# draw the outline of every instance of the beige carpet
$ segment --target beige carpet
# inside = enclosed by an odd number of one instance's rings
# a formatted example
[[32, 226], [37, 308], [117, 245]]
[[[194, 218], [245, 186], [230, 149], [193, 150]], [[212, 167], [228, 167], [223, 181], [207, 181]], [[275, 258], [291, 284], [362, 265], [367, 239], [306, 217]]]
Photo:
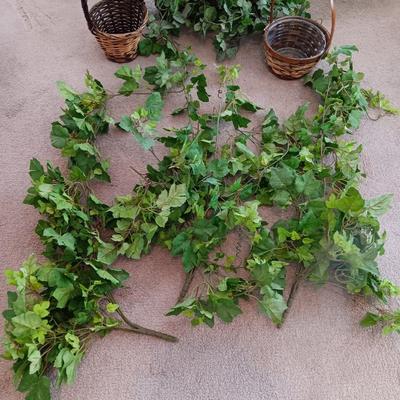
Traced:
[[[116, 333], [95, 342], [82, 364], [75, 384], [54, 392], [54, 400], [257, 400], [394, 400], [400, 397], [400, 336], [382, 338], [378, 331], [364, 331], [357, 325], [363, 310], [337, 289], [327, 288], [316, 290], [310, 285], [301, 287], [284, 327], [279, 331], [258, 312], [254, 303], [243, 304], [244, 314], [228, 325], [219, 322], [213, 330], [203, 327], [192, 329], [186, 319], [162, 316], [175, 299], [183, 278], [181, 263], [158, 248], [140, 262], [121, 261], [121, 265], [132, 271], [128, 286], [116, 295], [129, 315], [137, 322], [178, 335], [181, 341], [177, 344], [164, 343], [151, 338]], [[56, 80], [63, 80], [80, 89], [86, 68], [112, 90], [119, 85], [113, 74], [118, 65], [108, 62], [87, 30], [78, 0], [0, 0], [0, 116], [1, 120], [0, 163], [0, 268], [16, 267], [32, 252], [40, 253], [41, 247], [33, 232], [38, 216], [35, 210], [21, 203], [29, 183], [28, 166], [30, 158], [49, 159], [60, 165], [65, 165], [49, 141], [50, 123], [58, 117], [62, 105], [54, 84]], [[339, 0], [337, 6], [339, 16], [335, 44], [356, 44], [361, 50], [355, 59], [357, 68], [366, 73], [366, 85], [380, 90], [400, 106], [400, 66], [399, 0]], [[374, 122], [365, 119], [356, 137], [365, 145], [362, 162], [367, 175], [362, 191], [370, 197], [392, 191], [395, 195], [394, 208], [381, 220], [389, 236], [386, 254], [379, 262], [385, 275], [399, 283], [400, 161], [400, 118], [388, 117]], [[306, 100], [315, 106], [317, 99], [301, 82], [287, 82], [276, 79], [265, 69], [260, 37], [256, 36], [243, 42], [239, 54], [233, 62], [242, 64], [241, 86], [257, 102], [266, 107], [273, 106], [280, 117], [286, 117]], [[99, 143], [103, 156], [111, 158], [112, 185], [97, 185], [96, 191], [103, 200], [110, 200], [116, 194], [128, 193], [137, 178], [127, 166], [143, 170], [151, 157], [138, 149], [129, 136], [114, 131]], [[13, 389], [9, 362], [0, 361], [0, 400], [22, 399]], [[179, 40], [190, 44], [211, 68], [215, 61], [211, 44], [187, 34]], [[328, 0], [314, 0], [313, 15], [328, 20]], [[134, 105], [114, 103], [113, 112], [118, 116]], [[1, 278], [0, 309], [4, 309], [6, 288]], [[131, 64], [150, 64], [152, 60], [139, 58]], [[216, 77], [210, 68], [211, 81]]]

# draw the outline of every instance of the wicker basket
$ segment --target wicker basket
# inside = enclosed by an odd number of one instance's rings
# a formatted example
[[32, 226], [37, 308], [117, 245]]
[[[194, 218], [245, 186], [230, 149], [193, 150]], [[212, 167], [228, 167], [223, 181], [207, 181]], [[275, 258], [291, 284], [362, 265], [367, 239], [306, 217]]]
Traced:
[[103, 0], [93, 6], [89, 12], [88, 7], [87, 0], [81, 0], [82, 8], [88, 24], [89, 29], [95, 36], [98, 42], [104, 51], [107, 58], [115, 62], [122, 63], [133, 60], [137, 54], [137, 47], [148, 19], [148, 15], [146, 6], [143, 0]]
[[324, 57], [328, 51], [331, 44], [336, 22], [336, 13], [333, 0], [331, 0], [331, 30], [329, 33], [326, 28], [314, 20], [301, 17], [284, 17], [273, 20], [273, 13], [275, 0], [271, 0], [270, 23], [266, 26], [264, 36], [264, 44], [266, 60], [268, 66], [273, 73], [280, 78], [285, 79], [297, 79], [310, 72], [320, 59]]

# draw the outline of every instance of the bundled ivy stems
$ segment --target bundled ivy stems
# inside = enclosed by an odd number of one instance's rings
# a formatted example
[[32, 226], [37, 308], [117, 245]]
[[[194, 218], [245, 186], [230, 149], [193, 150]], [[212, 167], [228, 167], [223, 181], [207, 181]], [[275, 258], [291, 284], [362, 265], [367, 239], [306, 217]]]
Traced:
[[[190, 318], [193, 325], [206, 324], [213, 327], [216, 317], [228, 323], [241, 312], [240, 299], [255, 299], [263, 313], [279, 326], [301, 280], [307, 279], [320, 285], [331, 281], [354, 295], [373, 297], [385, 304], [389, 298], [400, 293], [400, 289], [380, 275], [376, 259], [383, 251], [385, 235], [381, 233], [378, 217], [389, 208], [391, 195], [365, 200], [357, 189], [362, 175], [359, 166], [361, 145], [342, 138], [357, 128], [369, 105], [390, 113], [398, 113], [382, 95], [361, 88], [362, 74], [354, 71], [351, 56], [356, 47], [345, 46], [335, 50], [328, 56], [330, 71], [317, 70], [305, 83], [320, 95], [321, 103], [315, 117], [305, 118], [307, 105], [302, 106], [282, 125], [272, 110], [265, 112], [245, 96], [235, 82], [239, 72], [239, 67], [218, 66], [220, 103], [215, 112], [204, 112], [202, 105], [210, 100], [204, 66], [190, 51], [179, 51], [168, 41], [154, 65], [146, 68], [122, 66], [114, 75], [123, 81], [118, 94], [107, 93], [102, 84], [88, 73], [85, 78], [86, 92], [78, 93], [64, 83], [59, 83], [59, 90], [65, 101], [64, 113], [51, 127], [51, 142], [69, 162], [66, 174], [50, 163], [45, 166], [33, 158], [29, 171], [32, 181], [25, 202], [38, 210], [41, 217], [35, 229], [44, 246], [45, 262], [41, 263], [33, 257], [28, 258], [19, 270], [6, 271], [8, 282], [17, 288], [8, 294], [9, 307], [3, 314], [6, 321], [5, 357], [14, 361], [15, 384], [28, 400], [50, 400], [49, 372], [53, 367], [58, 373], [57, 383], [71, 382], [91, 338], [118, 329], [174, 341], [174, 337], [139, 326], [128, 319], [115, 301], [112, 293], [128, 279], [128, 272], [112, 266], [120, 255], [137, 261], [158, 243], [181, 259], [187, 278], [175, 306], [167, 314], [182, 314]], [[95, 179], [109, 183], [108, 162], [101, 158], [95, 144], [98, 135], [107, 134], [112, 125], [131, 134], [141, 147], [155, 155], [156, 165], [147, 165], [147, 174], [136, 171], [141, 181], [129, 194], [116, 197], [112, 205], [105, 204], [91, 191], [90, 182]], [[157, 128], [162, 116], [164, 102], [170, 92], [181, 93], [182, 105], [172, 113], [186, 115], [186, 124], [167, 129], [164, 136]], [[149, 92], [147, 99], [129, 114], [115, 120], [108, 114], [107, 103], [115, 96], [132, 96]], [[366, 327], [382, 321], [386, 333], [400, 331], [400, 311], [389, 312], [377, 307], [361, 321]], [[251, 245], [247, 257], [224, 253], [221, 248], [229, 233], [237, 231]], [[287, 208], [291, 216], [272, 225], [262, 219], [259, 212], [262, 207]], [[287, 301], [283, 298], [288, 267], [295, 267], [298, 274]], [[152, 148], [156, 140], [169, 150], [160, 161]], [[265, 115], [258, 128], [251, 128], [251, 114]], [[202, 277], [201, 284], [193, 288], [190, 281], [195, 273]]]

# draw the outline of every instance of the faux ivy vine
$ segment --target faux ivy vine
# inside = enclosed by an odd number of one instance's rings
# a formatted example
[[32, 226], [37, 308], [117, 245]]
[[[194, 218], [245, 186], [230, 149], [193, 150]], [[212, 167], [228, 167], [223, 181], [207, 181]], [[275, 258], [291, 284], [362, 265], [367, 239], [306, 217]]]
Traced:
[[[260, 0], [256, 1], [246, 0], [206, 0], [201, 2], [194, 0], [156, 0], [155, 4], [159, 12], [159, 18], [151, 17], [149, 25], [149, 31], [146, 39], [141, 41], [139, 48], [142, 55], [146, 55], [159, 52], [164, 43], [168, 41], [169, 34], [178, 35], [182, 27], [188, 27], [205, 36], [210, 32], [214, 34], [214, 45], [219, 61], [236, 55], [239, 45], [240, 39], [254, 32], [262, 32], [269, 20], [270, 10], [270, 0]], [[275, 9], [276, 16], [293, 15], [310, 16], [308, 10], [310, 5], [309, 0], [278, 0]]]
[[[228, 323], [241, 313], [240, 300], [255, 298], [261, 311], [277, 325], [282, 324], [299, 283], [305, 279], [320, 284], [335, 282], [353, 295], [374, 297], [381, 303], [400, 293], [400, 289], [380, 275], [376, 259], [383, 251], [385, 235], [381, 233], [378, 217], [390, 207], [391, 195], [386, 195], [373, 199], [364, 199], [357, 188], [363, 175], [359, 167], [361, 145], [342, 137], [358, 127], [369, 106], [378, 107], [382, 112], [399, 113], [381, 94], [361, 88], [362, 74], [354, 71], [351, 56], [355, 46], [344, 46], [333, 51], [327, 58], [330, 68], [328, 72], [318, 70], [305, 81], [322, 99], [315, 117], [306, 118], [307, 105], [303, 105], [281, 125], [273, 110], [265, 111], [246, 97], [236, 83], [240, 67], [218, 66], [220, 85], [217, 96], [221, 100], [217, 112], [204, 113], [201, 106], [215, 93], [209, 93], [203, 63], [189, 51], [179, 51], [167, 41], [155, 65], [146, 68], [122, 66], [115, 74], [122, 82], [119, 93], [111, 94], [88, 73], [85, 78], [86, 92], [78, 93], [64, 83], [59, 83], [59, 90], [65, 101], [64, 113], [51, 127], [51, 142], [69, 162], [66, 174], [50, 163], [45, 166], [33, 158], [29, 171], [32, 181], [25, 202], [37, 209], [41, 216], [35, 231], [45, 246], [43, 264], [32, 256], [25, 261], [20, 269], [6, 271], [7, 279], [16, 289], [8, 294], [9, 307], [3, 314], [6, 321], [5, 357], [14, 361], [15, 382], [19, 391], [26, 392], [28, 400], [50, 399], [49, 371], [54, 367], [58, 373], [58, 383], [70, 383], [92, 337], [116, 330], [145, 334], [172, 341], [175, 337], [139, 326], [128, 319], [113, 298], [113, 291], [123, 285], [129, 272], [111, 266], [120, 255], [137, 260], [159, 243], [181, 259], [187, 277], [176, 304], [167, 315], [182, 314], [190, 318], [193, 325], [206, 324], [213, 327], [216, 317]], [[148, 166], [145, 174], [135, 170], [141, 181], [130, 193], [117, 197], [112, 205], [105, 204], [91, 191], [90, 182], [95, 179], [109, 182], [108, 162], [102, 159], [95, 145], [97, 136], [108, 133], [112, 125], [131, 134], [140, 146], [154, 155], [156, 163]], [[164, 103], [170, 92], [182, 92], [182, 105], [172, 114], [186, 114], [187, 122], [183, 127], [166, 129], [167, 136], [158, 130]], [[120, 116], [117, 123], [108, 113], [107, 104], [116, 96], [133, 96], [147, 94], [147, 99], [128, 115]], [[376, 307], [361, 321], [366, 327], [383, 322], [385, 333], [400, 331], [400, 314]], [[261, 207], [287, 208], [291, 216], [272, 225], [261, 218]], [[220, 250], [229, 233], [239, 231], [241, 240], [235, 254], [226, 254]], [[287, 268], [296, 268], [297, 276], [286, 301], [284, 294]], [[160, 160], [152, 148], [156, 140], [168, 148], [168, 154]], [[251, 251], [245, 256], [239, 254], [241, 245], [247, 239]], [[190, 286], [194, 273], [202, 276], [202, 283], [196, 287]], [[262, 112], [265, 116], [257, 128], [251, 128], [252, 123]]]

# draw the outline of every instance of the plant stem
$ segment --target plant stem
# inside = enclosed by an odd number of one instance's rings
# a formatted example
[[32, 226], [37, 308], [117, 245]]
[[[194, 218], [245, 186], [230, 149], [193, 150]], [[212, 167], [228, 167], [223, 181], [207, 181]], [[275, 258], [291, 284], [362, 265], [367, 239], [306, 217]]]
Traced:
[[161, 161], [159, 157], [157, 156], [152, 148], [149, 149], [150, 152], [159, 163]]
[[156, 337], [170, 342], [177, 342], [178, 338], [174, 336], [157, 331], [142, 327], [138, 325], [134, 324], [129, 328], [121, 327], [112, 328], [115, 330], [133, 333]]
[[138, 175], [142, 178], [146, 178], [146, 175], [142, 173], [137, 170], [132, 166], [130, 166], [128, 167], [132, 170]]
[[185, 279], [182, 287], [178, 297], [176, 303], [178, 303], [182, 302], [186, 295], [193, 280], [194, 276], [194, 272], [195, 270], [194, 269], [185, 275]]
[[300, 268], [298, 272], [297, 272], [293, 283], [290, 290], [287, 302], [287, 307], [285, 311], [283, 313], [281, 322], [277, 324], [277, 328], [281, 328], [284, 322], [292, 304], [299, 287], [301, 282], [303, 278], [303, 268]]
[[[146, 328], [139, 325], [130, 321], [126, 315], [122, 311], [119, 307], [116, 311], [119, 315], [125, 324], [129, 326], [129, 328], [124, 328], [122, 327], [118, 328], [114, 328], [119, 330], [128, 331], [136, 333], [155, 337], [171, 342], [176, 342], [179, 340], [176, 337], [162, 332]], [[111, 295], [109, 295], [110, 300], [115, 304], [115, 298]]]

